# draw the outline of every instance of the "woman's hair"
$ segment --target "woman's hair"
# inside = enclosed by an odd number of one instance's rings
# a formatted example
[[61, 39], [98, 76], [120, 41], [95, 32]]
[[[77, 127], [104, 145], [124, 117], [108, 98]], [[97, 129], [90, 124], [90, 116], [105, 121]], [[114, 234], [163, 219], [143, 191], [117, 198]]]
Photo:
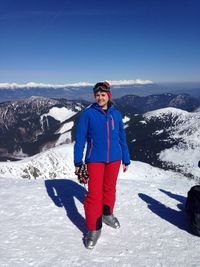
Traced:
[[115, 105], [115, 101], [114, 103], [113, 99], [109, 99], [108, 104], [111, 105]]

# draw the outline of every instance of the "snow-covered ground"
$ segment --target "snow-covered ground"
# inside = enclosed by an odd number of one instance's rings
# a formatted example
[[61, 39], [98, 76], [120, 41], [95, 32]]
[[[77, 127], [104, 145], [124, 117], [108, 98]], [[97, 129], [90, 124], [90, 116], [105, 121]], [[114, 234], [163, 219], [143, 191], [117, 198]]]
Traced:
[[41, 121], [43, 121], [43, 118], [49, 116], [50, 116], [59, 121], [62, 122], [66, 120], [76, 114], [77, 113], [71, 110], [72, 109], [68, 109], [65, 107], [60, 108], [56, 107], [54, 107], [50, 109], [48, 113], [43, 114], [41, 117]]
[[[9, 266], [38, 266], [42, 267], [47, 266], [61, 267], [72, 266], [168, 266], [200, 266], [199, 248], [200, 238], [189, 233], [184, 208], [187, 192], [196, 182], [190, 181], [180, 174], [155, 168], [147, 164], [139, 162], [132, 162], [128, 172], [124, 174], [120, 172], [117, 188], [117, 198], [115, 212], [121, 224], [121, 229], [115, 230], [103, 224], [102, 235], [93, 251], [85, 249], [82, 239], [85, 230], [84, 212], [82, 203], [86, 194], [86, 189], [76, 182], [72, 166], [72, 145], [55, 148], [55, 156], [60, 157], [61, 162], [54, 165], [55, 173], [57, 168], [58, 172], [57, 179], [52, 179], [47, 170], [50, 166], [50, 159], [45, 162], [44, 152], [38, 159], [46, 172], [45, 179], [20, 179], [19, 174], [20, 167], [15, 166], [16, 176], [10, 171], [10, 177], [4, 177], [1, 173], [0, 184], [0, 221], [1, 225], [0, 244], [0, 266], [4, 267]], [[37, 161], [37, 157], [32, 157], [31, 162]], [[65, 165], [63, 176], [60, 168]], [[63, 161], [64, 155], [67, 160]]]

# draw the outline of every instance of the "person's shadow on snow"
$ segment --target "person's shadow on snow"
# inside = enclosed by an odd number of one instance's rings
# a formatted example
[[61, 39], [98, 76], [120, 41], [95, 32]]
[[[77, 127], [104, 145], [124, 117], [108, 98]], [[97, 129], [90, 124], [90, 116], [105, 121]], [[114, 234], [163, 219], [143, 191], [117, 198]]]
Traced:
[[51, 180], [46, 180], [45, 183], [46, 189], [49, 196], [57, 207], [64, 207], [66, 211], [66, 214], [68, 217], [77, 228], [84, 234], [86, 233], [86, 225], [85, 220], [81, 214], [79, 213], [75, 204], [74, 198], [76, 198], [83, 204], [87, 192], [85, 188], [77, 183], [71, 180], [65, 179], [55, 179]]
[[172, 193], [169, 191], [167, 191], [163, 189], [158, 189], [163, 193], [164, 193], [171, 198], [172, 198], [180, 202], [180, 203], [177, 204], [177, 207], [184, 212], [185, 211], [186, 197]]
[[187, 222], [187, 215], [184, 209], [185, 204], [186, 200], [186, 197], [174, 194], [168, 191], [162, 189], [158, 189], [163, 193], [164, 193], [168, 196], [175, 199], [180, 202], [177, 206], [180, 210], [178, 211], [166, 206], [157, 200], [145, 194], [141, 193], [137, 194], [143, 201], [147, 203], [149, 209], [154, 213], [163, 219], [174, 225], [182, 230], [187, 231], [185, 232], [190, 232], [189, 229]]

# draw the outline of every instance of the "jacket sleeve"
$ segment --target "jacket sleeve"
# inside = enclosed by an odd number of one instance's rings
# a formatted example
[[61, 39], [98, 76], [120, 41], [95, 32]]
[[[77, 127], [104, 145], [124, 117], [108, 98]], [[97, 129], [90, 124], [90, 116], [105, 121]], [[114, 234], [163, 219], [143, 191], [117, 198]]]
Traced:
[[76, 132], [75, 142], [74, 149], [74, 165], [76, 166], [80, 166], [82, 163], [83, 165], [83, 155], [85, 146], [87, 139], [88, 125], [89, 117], [88, 119], [88, 114], [85, 109], [85, 111], [82, 112], [78, 125]]
[[130, 163], [130, 159], [128, 147], [126, 139], [126, 135], [123, 122], [122, 119], [122, 117], [120, 113], [119, 129], [119, 142], [121, 147], [122, 153], [122, 163], [126, 165], [129, 165]]

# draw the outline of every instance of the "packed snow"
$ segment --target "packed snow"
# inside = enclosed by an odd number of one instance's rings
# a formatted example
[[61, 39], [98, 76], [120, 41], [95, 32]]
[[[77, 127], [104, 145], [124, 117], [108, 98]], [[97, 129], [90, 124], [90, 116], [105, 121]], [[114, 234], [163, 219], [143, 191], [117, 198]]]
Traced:
[[129, 125], [128, 123], [130, 120], [130, 118], [128, 116], [124, 116], [123, 121], [125, 130]]
[[123, 121], [124, 124], [130, 121], [130, 117], [126, 116], [124, 116]]
[[154, 132], [155, 135], [159, 135], [163, 133], [164, 132], [163, 128], [162, 130], [158, 130]]
[[60, 136], [57, 141], [56, 140], [55, 146], [59, 146], [59, 145], [67, 143], [71, 143], [72, 140], [71, 131], [67, 131], [69, 132], [66, 132], [60, 135]]
[[62, 126], [56, 133], [61, 133], [61, 134], [66, 132], [72, 129], [72, 128], [74, 124], [74, 122], [72, 121], [68, 123], [66, 123], [63, 125]]
[[45, 117], [50, 116], [59, 121], [62, 122], [68, 119], [77, 113], [75, 112], [70, 109], [68, 109], [65, 107], [57, 108], [59, 107], [54, 107], [50, 109], [48, 113], [46, 113], [41, 116], [41, 121], [43, 121], [43, 117]]
[[173, 117], [177, 116], [181, 116], [182, 118], [185, 117], [185, 118], [191, 114], [193, 113], [190, 113], [181, 109], [179, 109], [171, 107], [166, 107], [168, 108], [155, 109], [157, 110], [150, 111], [144, 114], [144, 117], [147, 119], [149, 119], [153, 117], [157, 117], [158, 119], [158, 117], [163, 118], [168, 114], [175, 116]]
[[147, 122], [143, 120], [139, 121], [141, 124], [147, 124]]
[[61, 126], [61, 128], [55, 133], [59, 133], [61, 134], [57, 141], [56, 142], [55, 146], [56, 146], [66, 143], [71, 143], [72, 141], [72, 137], [71, 130], [74, 124], [74, 122], [72, 121], [67, 123], [66, 123]]
[[[0, 219], [1, 223], [0, 266], [6, 267], [19, 266], [56, 266], [60, 267], [73, 266], [152, 266], [199, 266], [200, 262], [199, 253], [200, 238], [191, 234], [188, 228], [184, 208], [187, 192], [193, 184], [197, 183], [193, 180], [189, 180], [181, 174], [169, 171], [165, 171], [140, 162], [132, 162], [127, 173], [120, 172], [117, 187], [117, 199], [115, 209], [115, 213], [121, 224], [121, 228], [117, 230], [103, 224], [102, 234], [95, 248], [91, 251], [86, 249], [83, 244], [82, 237], [86, 230], [85, 225], [83, 202], [88, 189], [77, 183], [72, 162], [73, 145], [63, 145], [20, 162], [9, 162], [0, 164], [1, 175], [0, 180]], [[22, 179], [22, 169], [32, 165], [39, 169], [38, 179]], [[32, 174], [26, 177], [34, 178]], [[7, 164], [7, 172], [1, 172], [6, 170]]]
[[0, 162], [0, 177], [11, 177], [29, 179], [33, 179], [40, 178], [44, 179], [53, 178], [64, 178], [71, 175], [74, 171], [72, 155], [73, 155], [73, 144], [69, 144], [67, 145], [62, 145], [54, 148], [48, 149], [48, 150], [34, 156], [24, 159], [20, 161], [10, 162]]

